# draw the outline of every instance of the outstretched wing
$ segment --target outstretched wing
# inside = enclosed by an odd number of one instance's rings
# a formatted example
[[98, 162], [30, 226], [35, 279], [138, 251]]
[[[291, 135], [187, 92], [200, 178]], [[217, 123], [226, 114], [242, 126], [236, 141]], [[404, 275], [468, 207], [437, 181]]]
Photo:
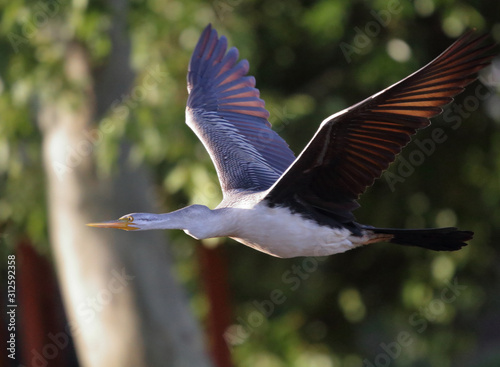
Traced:
[[291, 166], [273, 186], [267, 196], [271, 204], [284, 204], [293, 197], [312, 206], [325, 210], [347, 220], [353, 219], [350, 211], [358, 207], [356, 200], [383, 172], [407, 143], [416, 131], [429, 125], [429, 119], [441, 113], [443, 106], [451, 102], [454, 96], [463, 91], [465, 86], [477, 78], [476, 73], [487, 65], [493, 57], [489, 52], [494, 45], [490, 44], [484, 45], [486, 36], [474, 38], [473, 30], [464, 35], [438, 57], [427, 65], [401, 81], [355, 105], [324, 120], [314, 137]]
[[214, 162], [224, 195], [231, 190], [261, 191], [269, 188], [296, 158], [284, 140], [272, 130], [268, 120], [269, 114], [264, 105], [264, 101], [259, 98], [259, 90], [255, 88], [255, 77], [246, 76], [250, 64], [245, 60], [238, 62], [238, 50], [233, 47], [226, 54], [227, 40], [223, 35], [220, 39], [210, 25], [205, 28], [195, 49], [190, 62], [187, 77], [189, 94], [186, 111], [186, 121], [202, 142]]

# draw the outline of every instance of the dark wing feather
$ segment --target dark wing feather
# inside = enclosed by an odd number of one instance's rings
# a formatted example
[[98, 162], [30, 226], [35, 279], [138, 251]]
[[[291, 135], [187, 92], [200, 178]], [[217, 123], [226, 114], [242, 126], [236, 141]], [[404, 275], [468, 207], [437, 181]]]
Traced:
[[441, 113], [443, 106], [451, 102], [455, 95], [463, 91], [464, 87], [476, 79], [476, 73], [487, 65], [493, 57], [489, 52], [495, 45], [489, 44], [483, 46], [486, 36], [475, 38], [472, 30], [458, 40], [432, 62], [403, 80], [363, 101], [326, 119], [322, 124], [314, 137], [296, 160], [270, 190], [266, 198], [272, 204], [281, 205], [293, 200], [305, 203], [337, 215], [340, 219], [348, 221], [353, 219], [350, 211], [358, 207], [356, 200], [382, 173], [406, 144], [417, 130], [430, 124], [429, 119]]
[[224, 193], [234, 190], [261, 191], [268, 189], [293, 162], [295, 157], [284, 140], [272, 130], [268, 121], [269, 113], [265, 108], [264, 101], [259, 98], [259, 91], [255, 87], [255, 78], [246, 75], [250, 66], [245, 59], [238, 62], [238, 50], [232, 47], [226, 54], [227, 39], [223, 36], [219, 39], [215, 30], [209, 25], [203, 32], [191, 58], [187, 77], [189, 94], [186, 112], [186, 121], [203, 143], [214, 163]]

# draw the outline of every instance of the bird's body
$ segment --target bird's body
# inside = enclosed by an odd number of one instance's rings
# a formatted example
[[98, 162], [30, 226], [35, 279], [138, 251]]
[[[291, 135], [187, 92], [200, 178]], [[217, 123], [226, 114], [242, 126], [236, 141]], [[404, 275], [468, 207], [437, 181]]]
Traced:
[[271, 207], [265, 202], [260, 201], [246, 208], [223, 208], [217, 210], [227, 211], [226, 219], [231, 226], [225, 236], [230, 237], [250, 247], [273, 256], [284, 258], [302, 256], [324, 256], [344, 252], [366, 242], [369, 238], [365, 236], [356, 236], [346, 228], [333, 228], [327, 225], [322, 225], [315, 221], [293, 212], [288, 207], [282, 206]]
[[130, 230], [181, 229], [195, 238], [230, 237], [252, 248], [277, 257], [316, 256], [331, 255], [364, 245], [382, 241], [431, 249], [452, 251], [459, 249], [473, 236], [472, 232], [450, 228], [405, 230], [375, 228], [357, 223], [352, 213], [358, 206], [357, 199], [389, 165], [418, 129], [428, 126], [430, 118], [442, 112], [441, 107], [447, 104], [470, 83], [476, 79], [477, 72], [488, 64], [493, 56], [489, 55], [492, 45], [482, 45], [486, 37], [474, 38], [472, 31], [462, 37], [436, 59], [407, 78], [353, 106], [325, 119], [312, 139], [297, 159], [284, 140], [270, 128], [267, 112], [255, 86], [255, 78], [246, 75], [249, 67], [246, 60], [238, 62], [238, 51], [233, 47], [226, 53], [227, 41], [208, 26], [203, 33], [192, 56], [188, 73], [188, 101], [186, 111], [186, 121], [203, 143], [215, 165], [224, 196], [218, 207], [212, 210], [202, 205], [194, 205], [167, 214], [132, 213], [112, 222], [90, 224], [99, 227], [110, 227]]
[[[315, 221], [292, 212], [286, 207], [270, 207], [265, 202], [261, 202], [248, 209], [231, 211], [237, 220], [236, 226], [237, 230], [235, 234], [229, 234], [228, 236], [252, 248], [271, 255], [284, 258], [302, 256], [321, 256], [344, 252], [355, 247], [368, 238], [354, 236], [347, 228], [333, 228], [319, 224]], [[245, 223], [239, 226], [238, 223]]]

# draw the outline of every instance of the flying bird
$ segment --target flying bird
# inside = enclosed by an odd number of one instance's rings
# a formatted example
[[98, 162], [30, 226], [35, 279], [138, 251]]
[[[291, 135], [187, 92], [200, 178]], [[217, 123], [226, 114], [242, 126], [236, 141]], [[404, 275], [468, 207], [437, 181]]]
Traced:
[[214, 163], [223, 193], [223, 201], [213, 210], [203, 205], [192, 205], [173, 212], [161, 214], [130, 213], [114, 221], [88, 224], [88, 226], [129, 230], [181, 229], [194, 238], [230, 237], [252, 248], [276, 257], [319, 256], [331, 255], [372, 243], [385, 242], [419, 247], [439, 251], [453, 251], [462, 248], [474, 233], [455, 228], [413, 229], [378, 228], [357, 223], [352, 211], [359, 207], [358, 198], [388, 167], [416, 131], [430, 125], [429, 119], [440, 114], [443, 107], [477, 78], [477, 73], [491, 62], [493, 44], [486, 41], [487, 35], [475, 36], [474, 30], [467, 32], [429, 64], [397, 83], [350, 107], [326, 118], [302, 152], [296, 157], [287, 144], [270, 126], [268, 112], [255, 84], [255, 78], [247, 75], [249, 68], [247, 60], [238, 61], [239, 55], [237, 48], [227, 49], [227, 40], [208, 25], [203, 32], [190, 59], [187, 78], [188, 92], [186, 122], [202, 142]]

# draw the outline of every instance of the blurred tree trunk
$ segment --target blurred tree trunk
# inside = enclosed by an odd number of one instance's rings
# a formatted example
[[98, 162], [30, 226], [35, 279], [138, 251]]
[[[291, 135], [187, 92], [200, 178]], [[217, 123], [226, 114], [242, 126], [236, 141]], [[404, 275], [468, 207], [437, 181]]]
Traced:
[[64, 332], [73, 334], [80, 363], [84, 366], [124, 367], [129, 366], [209, 366], [200, 331], [190, 312], [186, 297], [170, 272], [171, 266], [162, 232], [126, 232], [114, 230], [101, 230], [84, 226], [88, 222], [114, 218], [132, 211], [154, 211], [151, 183], [145, 170], [131, 167], [127, 160], [128, 152], [127, 144], [122, 143], [116, 176], [106, 179], [98, 178], [93, 150], [106, 130], [96, 130], [93, 124], [129, 90], [134, 76], [129, 66], [130, 45], [126, 32], [126, 0], [110, 0], [112, 50], [106, 66], [94, 76], [85, 49], [77, 43], [68, 44], [64, 66], [67, 79], [72, 86], [80, 86], [83, 91], [81, 100], [71, 105], [62, 98], [42, 103], [38, 112], [38, 121], [43, 134], [43, 158], [47, 180], [51, 239], [58, 277], [70, 322]]

